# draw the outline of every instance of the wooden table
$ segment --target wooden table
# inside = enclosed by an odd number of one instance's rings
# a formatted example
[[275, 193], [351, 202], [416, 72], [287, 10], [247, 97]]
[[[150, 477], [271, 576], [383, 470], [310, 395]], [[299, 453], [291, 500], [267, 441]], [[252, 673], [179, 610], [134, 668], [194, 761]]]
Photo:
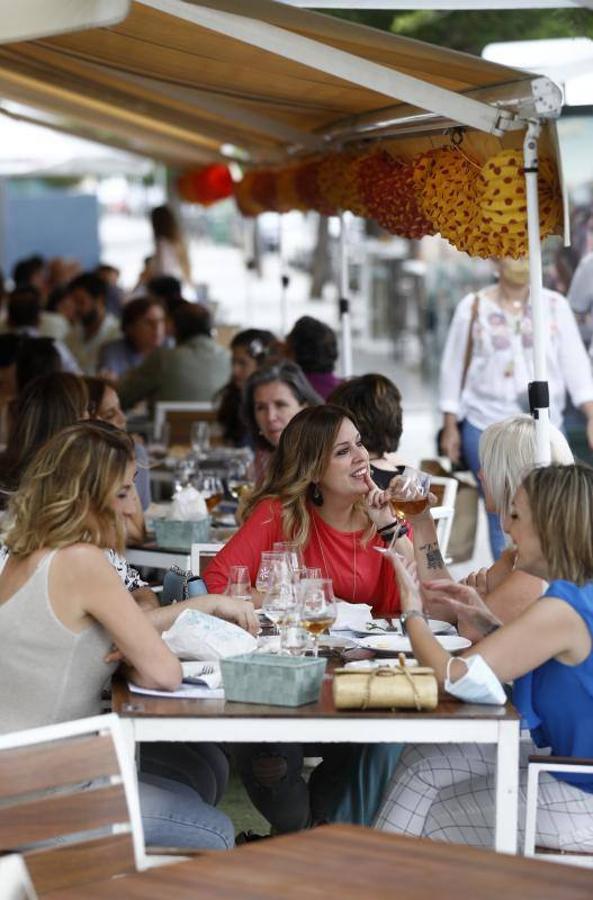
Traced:
[[132, 754], [138, 742], [177, 741], [330, 743], [484, 743], [497, 745], [495, 848], [500, 852], [517, 853], [517, 815], [519, 716], [510, 704], [505, 707], [465, 704], [444, 695], [435, 711], [336, 711], [331, 690], [331, 676], [325, 677], [319, 702], [295, 708], [227, 702], [223, 700], [194, 700], [153, 697], [131, 693], [123, 682], [114, 682], [113, 710], [120, 715]]
[[97, 900], [116, 897], [147, 900], [211, 898], [250, 900], [257, 898], [322, 898], [335, 897], [360, 900], [366, 897], [410, 900], [542, 900], [590, 900], [592, 891], [590, 870], [498, 854], [462, 846], [387, 834], [357, 827], [334, 825], [247, 845], [226, 853], [208, 853], [191, 861], [155, 869], [115, 881], [94, 882], [44, 895], [49, 900]]

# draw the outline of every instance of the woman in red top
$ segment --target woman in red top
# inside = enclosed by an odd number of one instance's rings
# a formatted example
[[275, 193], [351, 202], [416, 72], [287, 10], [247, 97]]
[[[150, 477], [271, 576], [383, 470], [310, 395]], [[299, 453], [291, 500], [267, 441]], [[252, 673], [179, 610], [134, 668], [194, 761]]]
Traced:
[[[236, 564], [248, 565], [252, 583], [256, 577], [262, 551], [272, 549], [274, 541], [290, 540], [302, 547], [306, 565], [318, 567], [333, 581], [335, 595], [347, 601], [370, 603], [375, 614], [396, 615], [400, 608], [399, 593], [388, 561], [372, 548], [390, 540], [395, 523], [384, 494], [376, 488], [369, 476], [369, 458], [354, 424], [341, 407], [327, 405], [303, 409], [286, 425], [262, 487], [254, 493], [245, 511], [245, 522], [239, 531], [213, 561], [204, 575], [209, 592], [224, 592], [230, 567]], [[357, 792], [367, 791], [370, 777], [376, 786], [387, 781], [394, 768], [400, 750], [392, 745], [336, 744], [313, 745], [270, 743], [237, 745], [234, 750], [237, 765], [252, 802], [268, 820], [276, 833], [295, 831], [315, 823], [329, 820], [351, 790], [351, 808], [367, 809], [369, 798]], [[303, 754], [323, 757], [323, 762], [316, 768], [307, 784], [302, 777]], [[410, 559], [413, 553], [410, 542], [404, 536], [397, 545]], [[369, 815], [360, 822], [369, 823]]]
[[[306, 409], [293, 418], [284, 430], [264, 484], [251, 496], [244, 513], [244, 524], [208, 567], [204, 577], [210, 593], [223, 593], [227, 585], [230, 566], [248, 565], [252, 584], [255, 582], [262, 551], [271, 550], [276, 541], [291, 540], [301, 547], [306, 565], [320, 568], [324, 576], [332, 579], [335, 595], [349, 602], [370, 604], [376, 617], [397, 615], [400, 608], [399, 593], [388, 561], [373, 549], [390, 541], [396, 523], [383, 494], [370, 479], [368, 454], [362, 443], [356, 426], [340, 407], [325, 405]], [[412, 557], [411, 543], [404, 537], [398, 543], [398, 551]]]

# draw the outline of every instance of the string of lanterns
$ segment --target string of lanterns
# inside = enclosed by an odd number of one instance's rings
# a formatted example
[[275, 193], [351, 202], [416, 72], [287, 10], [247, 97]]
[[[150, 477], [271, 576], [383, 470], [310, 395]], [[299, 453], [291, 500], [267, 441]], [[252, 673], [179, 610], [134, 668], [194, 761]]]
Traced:
[[[360, 152], [342, 152], [308, 159], [279, 168], [247, 171], [241, 181], [233, 185], [230, 173], [223, 175], [224, 166], [210, 166], [179, 179], [181, 198], [207, 204], [234, 194], [239, 209], [244, 216], [255, 216], [264, 211], [314, 210], [325, 215], [333, 215], [346, 211], [374, 220], [389, 233], [408, 238], [417, 238], [438, 233], [459, 249], [473, 256], [524, 256], [527, 252], [527, 216], [522, 149], [504, 150], [482, 163], [453, 142], [449, 145], [421, 153], [409, 160], [397, 157], [380, 146]], [[562, 197], [554, 160], [542, 157], [539, 164], [538, 185], [541, 238], [562, 232]]]

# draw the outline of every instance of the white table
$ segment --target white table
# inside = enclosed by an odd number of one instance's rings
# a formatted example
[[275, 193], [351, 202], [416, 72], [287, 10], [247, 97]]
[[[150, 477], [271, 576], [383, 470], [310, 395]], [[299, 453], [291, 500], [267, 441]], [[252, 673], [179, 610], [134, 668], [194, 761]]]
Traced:
[[319, 702], [296, 708], [266, 706], [253, 704], [227, 703], [223, 700], [189, 700], [153, 697], [130, 693], [122, 682], [114, 684], [113, 710], [120, 715], [132, 754], [138, 742], [174, 741], [257, 742], [333, 743], [338, 742], [369, 743], [481, 743], [497, 745], [495, 850], [515, 854], [517, 847], [519, 716], [510, 704], [505, 707], [465, 704], [450, 698], [443, 698], [436, 710], [430, 712], [400, 711], [336, 711], [331, 692], [331, 676], [326, 676]]

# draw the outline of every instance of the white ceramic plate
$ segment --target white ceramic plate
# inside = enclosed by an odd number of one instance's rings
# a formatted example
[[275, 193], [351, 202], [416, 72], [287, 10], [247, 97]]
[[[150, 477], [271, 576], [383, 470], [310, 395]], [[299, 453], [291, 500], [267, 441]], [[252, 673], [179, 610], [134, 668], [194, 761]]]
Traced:
[[[399, 660], [394, 657], [386, 659], [376, 659], [358, 660], [345, 663], [344, 668], [356, 670], [371, 671], [378, 668], [395, 668], [399, 667]], [[418, 667], [418, 661], [414, 658], [409, 657], [405, 659], [405, 667]]]
[[328, 635], [321, 635], [319, 639], [319, 646], [331, 649], [341, 649], [354, 648], [358, 645], [351, 638], [339, 635], [332, 634]]
[[[392, 634], [386, 634], [363, 638], [358, 641], [359, 646], [373, 650], [379, 653], [392, 654], [401, 652], [406, 653], [412, 652], [411, 642], [409, 638], [405, 636]], [[467, 639], [456, 635], [435, 636], [435, 638], [446, 651], [453, 652], [458, 651], [471, 646], [471, 642]]]
[[[383, 634], [398, 636], [393, 631], [387, 627], [388, 623], [385, 619], [374, 619], [366, 622], [364, 631], [355, 631], [356, 634], [362, 636], [379, 636]], [[430, 619], [428, 623], [433, 633], [436, 634], [443, 633], [447, 635], [456, 635], [456, 629], [452, 624], [445, 621]], [[401, 626], [398, 618], [394, 617], [392, 621], [399, 635], [401, 635]]]

